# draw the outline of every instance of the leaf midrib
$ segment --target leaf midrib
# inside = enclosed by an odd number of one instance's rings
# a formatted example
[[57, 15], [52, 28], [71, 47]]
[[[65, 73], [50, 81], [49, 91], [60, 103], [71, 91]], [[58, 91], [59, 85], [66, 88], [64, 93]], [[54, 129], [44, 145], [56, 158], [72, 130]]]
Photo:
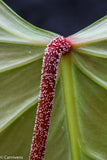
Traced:
[[[74, 95], [73, 80], [72, 65], [72, 61], [71, 54], [70, 54], [63, 57], [62, 58], [61, 64], [62, 76], [62, 85], [64, 97], [65, 106], [66, 114], [67, 125], [68, 129], [70, 142], [72, 157], [75, 160], [80, 160], [80, 156], [78, 143], [77, 126], [76, 116], [75, 107], [75, 100]], [[66, 93], [70, 92], [69, 93], [69, 94]]]

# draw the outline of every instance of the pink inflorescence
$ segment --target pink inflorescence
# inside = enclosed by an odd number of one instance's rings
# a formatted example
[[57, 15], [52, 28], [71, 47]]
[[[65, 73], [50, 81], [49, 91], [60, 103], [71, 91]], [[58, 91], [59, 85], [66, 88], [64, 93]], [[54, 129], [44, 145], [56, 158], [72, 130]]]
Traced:
[[44, 158], [45, 150], [46, 146], [46, 142], [48, 134], [48, 130], [50, 123], [51, 114], [53, 105], [54, 94], [55, 90], [55, 85], [57, 73], [58, 63], [62, 54], [65, 54], [71, 51], [71, 46], [70, 42], [66, 40], [63, 36], [60, 36], [50, 42], [45, 51], [45, 55], [43, 59], [43, 64], [41, 82], [41, 89], [39, 98], [39, 102], [38, 107], [36, 119], [34, 130], [34, 134], [32, 143], [30, 156], [30, 160], [43, 160]]

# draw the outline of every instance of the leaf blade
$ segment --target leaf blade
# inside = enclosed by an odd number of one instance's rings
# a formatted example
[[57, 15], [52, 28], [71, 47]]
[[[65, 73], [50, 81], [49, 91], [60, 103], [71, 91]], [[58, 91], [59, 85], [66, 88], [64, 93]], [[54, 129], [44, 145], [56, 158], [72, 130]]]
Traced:
[[[65, 114], [65, 106], [62, 94], [62, 84], [58, 82], [56, 89], [56, 98], [54, 103], [55, 107], [55, 111], [53, 111], [52, 122], [50, 129], [50, 134], [47, 145], [46, 155], [46, 159], [59, 160], [71, 159], [72, 151], [75, 156], [76, 154], [76, 150], [78, 150], [78, 159], [83, 160], [94, 160], [92, 159], [101, 160], [105, 160], [107, 158], [105, 148], [107, 140], [105, 132], [106, 132], [106, 127], [107, 122], [106, 117], [107, 112], [106, 107], [106, 90], [104, 89], [105, 85], [104, 85], [93, 80], [91, 76], [82, 70], [79, 64], [80, 64], [89, 72], [101, 80], [106, 81], [106, 72], [107, 48], [106, 44], [107, 40], [106, 32], [107, 16], [101, 21], [97, 22], [93, 25], [70, 37], [76, 39], [71, 39], [73, 44], [72, 56], [74, 60], [72, 69], [74, 85], [74, 91], [71, 96], [75, 97], [76, 105], [72, 106], [76, 108], [75, 114], [77, 119], [78, 119], [75, 132], [78, 140], [76, 142], [79, 149], [75, 149], [70, 150], [69, 137], [67, 133], [68, 128], [67, 127], [67, 122]], [[0, 49], [0, 61], [1, 59], [0, 68], [1, 69], [0, 76], [0, 88], [2, 103], [0, 107], [2, 112], [0, 114], [0, 127], [1, 125], [0, 141], [6, 138], [6, 133], [3, 139], [3, 133], [13, 126], [14, 126], [15, 122], [20, 122], [20, 117], [28, 113], [31, 117], [31, 111], [32, 105], [36, 104], [38, 97], [41, 72], [42, 60], [43, 52], [46, 46], [51, 40], [57, 36], [56, 34], [41, 30], [31, 25], [22, 19], [18, 16], [11, 10], [0, 0], [0, 36], [0, 45], [4, 52]], [[18, 146], [22, 147], [22, 151], [21, 153], [25, 155], [24, 147], [24, 143], [28, 135], [26, 134], [25, 138], [20, 139]], [[27, 155], [26, 160], [29, 154], [32, 134], [32, 127], [30, 127], [30, 134], [29, 132], [30, 139], [27, 145], [26, 142], [27, 150]], [[8, 145], [5, 140], [5, 144], [0, 146], [0, 150], [5, 155], [5, 145], [8, 149]], [[98, 116], [99, 112], [103, 113], [105, 118], [101, 120]], [[92, 63], [100, 68], [98, 74], [96, 69], [92, 67]], [[95, 132], [95, 128], [98, 130], [101, 126], [102, 122], [104, 125], [99, 133]], [[10, 135], [14, 133], [18, 136], [15, 131], [11, 130], [7, 133]], [[13, 146], [13, 152], [9, 151], [8, 153], [18, 153], [16, 149]], [[89, 101], [84, 95], [89, 92], [90, 94]], [[95, 106], [90, 102], [92, 95], [94, 98], [92, 102], [96, 105]], [[99, 120], [100, 126], [98, 126], [98, 122], [94, 121], [95, 119]], [[73, 120], [69, 123], [72, 125], [75, 120]], [[3, 44], [7, 45], [7, 50], [5, 45], [4, 49], [3, 49]], [[85, 112], [87, 116], [81, 116]], [[66, 77], [67, 72], [64, 72], [64, 76]], [[103, 136], [104, 142], [101, 138], [101, 134]], [[65, 130], [63, 133], [62, 124]], [[69, 134], [72, 138], [74, 136], [74, 132], [73, 135]], [[96, 134], [99, 141], [97, 142], [96, 138]], [[34, 116], [34, 111], [33, 109], [32, 116]], [[28, 123], [31, 123], [31, 120], [28, 120]], [[26, 124], [24, 123], [23, 127], [26, 127]], [[105, 28], [101, 29], [102, 25]], [[91, 61], [91, 64], [86, 62]], [[91, 117], [93, 117], [91, 122], [90, 119]], [[14, 143], [11, 140], [10, 144]], [[80, 106], [79, 100], [82, 104]], [[89, 111], [91, 107], [93, 110]], [[28, 115], [25, 117], [29, 119]], [[20, 127], [22, 127], [21, 122], [20, 123]], [[98, 103], [98, 112], [97, 109], [97, 105]], [[104, 96], [101, 98], [101, 94]], [[101, 140], [101, 146], [99, 147]], [[61, 109], [61, 113], [57, 114], [59, 113]], [[8, 120], [6, 120], [6, 115]], [[34, 120], [32, 124], [33, 127]], [[21, 133], [23, 136], [23, 131]], [[92, 138], [89, 137], [90, 134]], [[56, 139], [54, 142], [54, 137]], [[100, 107], [103, 105], [103, 108]], [[92, 127], [94, 123], [94, 127]], [[59, 71], [60, 74], [60, 68]]]

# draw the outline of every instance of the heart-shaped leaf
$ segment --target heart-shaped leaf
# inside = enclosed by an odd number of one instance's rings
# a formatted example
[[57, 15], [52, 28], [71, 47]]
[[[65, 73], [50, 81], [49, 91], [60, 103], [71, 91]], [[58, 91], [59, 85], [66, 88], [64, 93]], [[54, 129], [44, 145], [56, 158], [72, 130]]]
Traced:
[[[68, 38], [73, 45], [73, 48], [71, 54], [62, 57], [59, 69], [56, 87], [54, 105], [47, 144], [45, 159], [50, 160], [106, 160], [107, 156], [106, 152], [107, 146], [107, 83], [107, 16], [87, 28]], [[40, 88], [40, 82], [42, 63], [42, 59], [46, 45], [58, 35], [38, 28], [28, 23], [17, 15], [0, 0], [0, 156], [4, 157], [5, 156], [16, 156], [25, 160], [29, 159], [30, 147], [31, 147], [36, 110]]]

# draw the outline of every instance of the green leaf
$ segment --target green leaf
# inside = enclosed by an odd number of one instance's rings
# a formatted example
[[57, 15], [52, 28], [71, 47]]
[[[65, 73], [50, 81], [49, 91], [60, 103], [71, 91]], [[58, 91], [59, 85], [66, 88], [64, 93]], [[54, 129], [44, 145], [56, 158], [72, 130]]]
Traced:
[[38, 97], [40, 81], [41, 72], [42, 58], [46, 44], [48, 44], [50, 40], [56, 36], [55, 34], [45, 31], [36, 28], [30, 25], [18, 16], [12, 11], [1, 1], [0, 2], [0, 32], [2, 33], [0, 37], [1, 37], [0, 42], [0, 93], [1, 91], [0, 98], [0, 103], [1, 101], [0, 110], [1, 108], [0, 117], [0, 130], [7, 127], [13, 120], [14, 119], [24, 112], [28, 108], [37, 101]]
[[[73, 47], [71, 54], [62, 57], [59, 69], [56, 87], [54, 105], [47, 144], [45, 159], [50, 160], [107, 160], [107, 155], [106, 151], [107, 147], [107, 76], [107, 16], [87, 28], [67, 38], [72, 41]], [[3, 1], [0, 1], [0, 156], [23, 156], [23, 160], [28, 160], [32, 141], [33, 131], [35, 120], [36, 110], [38, 102], [38, 97], [40, 90], [40, 82], [42, 63], [42, 58], [47, 44], [58, 35], [38, 28], [33, 26], [21, 18], [8, 7], [4, 3]]]
[[[66, 114], [68, 122], [69, 135], [71, 144], [71, 150], [75, 149], [72, 154], [73, 160], [107, 160], [107, 155], [106, 151], [107, 149], [107, 16], [87, 28], [72, 36], [69, 36], [68, 39], [72, 42], [74, 47], [72, 51], [72, 55], [71, 58], [66, 56], [62, 60], [62, 68], [63, 84], [64, 92], [66, 107]], [[80, 44], [78, 43], [80, 39]]]

